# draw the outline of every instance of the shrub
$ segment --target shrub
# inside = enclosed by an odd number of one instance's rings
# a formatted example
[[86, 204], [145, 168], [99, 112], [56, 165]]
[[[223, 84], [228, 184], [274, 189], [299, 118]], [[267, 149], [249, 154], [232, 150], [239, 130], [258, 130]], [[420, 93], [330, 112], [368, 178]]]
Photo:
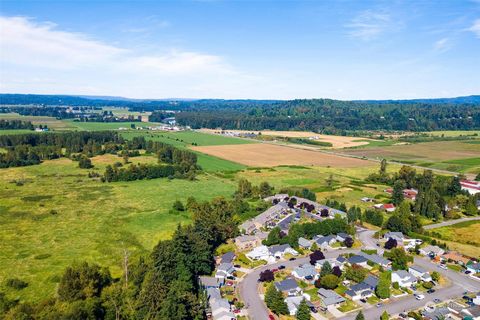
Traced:
[[20, 279], [16, 278], [10, 278], [6, 280], [5, 285], [9, 287], [14, 289], [19, 290], [26, 288], [28, 285], [28, 283]]

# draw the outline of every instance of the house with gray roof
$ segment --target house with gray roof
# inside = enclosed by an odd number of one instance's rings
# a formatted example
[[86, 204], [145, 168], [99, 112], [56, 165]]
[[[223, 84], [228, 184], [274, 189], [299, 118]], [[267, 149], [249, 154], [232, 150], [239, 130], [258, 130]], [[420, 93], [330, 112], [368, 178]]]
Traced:
[[391, 265], [391, 261], [380, 256], [376, 254], [367, 254], [362, 252], [362, 253], [358, 254], [362, 256], [372, 263], [377, 264], [385, 268], [389, 267]]
[[316, 278], [318, 274], [315, 268], [315, 267], [308, 263], [302, 265], [295, 268], [292, 273], [293, 276], [299, 279], [310, 281], [312, 281]]
[[325, 236], [315, 236], [313, 239], [317, 244], [320, 248], [327, 248], [334, 244], [337, 240], [336, 236], [334, 235], [329, 235]]
[[299, 247], [300, 247], [304, 249], [310, 249], [313, 243], [313, 241], [306, 239], [302, 237], [301, 236], [298, 240]]
[[342, 242], [344, 242], [347, 238], [352, 237], [348, 234], [344, 233], [338, 233], [336, 236], [337, 241]]
[[416, 265], [413, 265], [409, 267], [408, 272], [414, 276], [419, 280], [426, 281], [424, 282], [428, 282], [432, 281], [432, 279], [428, 271], [421, 267]]
[[363, 282], [369, 286], [372, 290], [374, 290], [378, 284], [379, 280], [376, 276], [370, 275], [363, 281]]
[[320, 298], [321, 302], [321, 304], [325, 307], [333, 306], [337, 306], [344, 302], [345, 302], [345, 298], [344, 298], [332, 290], [328, 290], [323, 288], [320, 288], [317, 292]]
[[280, 281], [274, 283], [275, 287], [280, 291], [289, 295], [287, 296], [293, 296], [298, 295], [302, 293], [302, 291], [295, 279], [291, 278], [287, 278], [286, 280]]
[[384, 239], [388, 240], [389, 239], [391, 238], [397, 241], [397, 243], [403, 243], [404, 238], [405, 238], [402, 232], [388, 232], [384, 234]]
[[373, 293], [372, 289], [367, 283], [363, 282], [350, 286], [352, 287], [344, 293], [348, 296], [353, 300], [358, 300], [367, 298], [373, 295]]
[[288, 297], [284, 300], [287, 305], [289, 312], [289, 314], [293, 316], [296, 315], [299, 305], [304, 299], [309, 307], [310, 308], [314, 308], [314, 305], [309, 301], [304, 298], [306, 297], [300, 296], [295, 296], [291, 297]]
[[215, 278], [224, 279], [230, 276], [234, 276], [233, 275], [235, 271], [234, 265], [231, 263], [222, 263], [216, 268]]
[[426, 256], [432, 256], [430, 257], [440, 256], [444, 254], [445, 252], [446, 251], [437, 246], [432, 245], [428, 245], [423, 248], [421, 248], [419, 249], [419, 253]]
[[224, 254], [220, 257], [220, 263], [232, 263], [235, 258], [235, 253], [232, 251], [230, 251]]
[[212, 288], [219, 288], [223, 285], [224, 281], [221, 279], [216, 278], [214, 277], [204, 276], [200, 276], [199, 279], [200, 286], [205, 289]]
[[426, 310], [421, 311], [422, 316], [426, 319], [431, 320], [440, 320], [447, 319], [447, 318], [451, 313], [451, 311], [446, 307], [436, 307], [431, 310], [426, 311]]
[[347, 260], [350, 265], [356, 264], [362, 266], [362, 267], [366, 267], [368, 266], [367, 261], [368, 263], [368, 259], [367, 259], [362, 255], [354, 255], [347, 259]]

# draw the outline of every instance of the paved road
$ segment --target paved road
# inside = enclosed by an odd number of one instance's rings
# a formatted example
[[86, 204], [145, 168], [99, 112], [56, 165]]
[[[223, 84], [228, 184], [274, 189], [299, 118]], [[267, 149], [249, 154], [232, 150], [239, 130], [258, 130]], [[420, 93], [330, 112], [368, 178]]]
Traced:
[[[422, 300], [417, 300], [412, 295], [397, 299], [391, 299], [391, 301], [380, 308], [373, 306], [363, 310], [366, 319], [378, 319], [385, 309], [390, 314], [397, 314], [407, 310], [416, 309], [426, 305], [434, 299], [439, 299], [443, 301], [460, 296], [463, 292], [468, 291], [475, 292], [480, 291], [480, 281], [477, 281], [463, 274], [458, 273], [451, 270], [445, 270], [432, 263], [429, 259], [421, 257], [415, 257], [414, 263], [429, 271], [437, 271], [444, 277], [449, 279], [451, 283], [448, 287], [438, 289], [435, 293], [426, 295], [426, 299]], [[269, 311], [260, 297], [258, 293], [258, 280], [260, 272], [269, 269], [276, 268], [281, 265], [292, 268], [308, 262], [310, 258], [306, 257], [292, 261], [280, 262], [270, 265], [266, 265], [254, 270], [250, 273], [239, 283], [239, 287], [241, 299], [245, 302], [248, 312], [250, 320], [261, 320], [268, 319]], [[376, 239], [372, 238], [374, 231], [360, 228], [357, 231], [357, 235], [365, 248], [371, 247], [378, 249]], [[358, 252], [358, 250], [338, 250], [325, 253], [325, 258], [332, 258], [336, 257], [340, 254], [350, 252]], [[357, 314], [351, 314], [340, 319], [347, 320], [354, 319]]]
[[478, 216], [476, 217], [469, 217], [458, 219], [446, 221], [439, 223], [429, 225], [422, 227], [427, 230], [442, 227], [457, 224], [463, 222], [476, 220], [480, 220], [480, 217]]
[[[251, 273], [247, 274], [244, 278], [238, 285], [241, 299], [243, 300], [247, 309], [250, 320], [263, 320], [268, 319], [269, 311], [258, 293], [258, 281], [260, 273], [268, 269], [274, 269], [281, 265], [283, 265], [289, 268], [294, 268], [302, 264], [309, 263], [309, 256], [304, 258], [300, 258], [293, 261], [286, 261], [278, 262], [273, 264], [265, 265], [252, 271]], [[344, 249], [324, 253], [326, 258], [332, 258], [336, 257], [340, 254], [345, 253], [359, 252], [359, 250]]]

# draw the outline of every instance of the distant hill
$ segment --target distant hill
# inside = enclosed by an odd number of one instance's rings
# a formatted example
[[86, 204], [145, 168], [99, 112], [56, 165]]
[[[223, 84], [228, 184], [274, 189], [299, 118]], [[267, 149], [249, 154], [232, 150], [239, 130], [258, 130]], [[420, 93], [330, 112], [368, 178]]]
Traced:
[[416, 102], [419, 103], [445, 104], [473, 104], [480, 105], [480, 95], [470, 95], [472, 96], [467, 96], [448, 98], [442, 98], [420, 99], [398, 100], [356, 100], [356, 102], [375, 103], [387, 103], [391, 104], [394, 103], [399, 103], [399, 104]]

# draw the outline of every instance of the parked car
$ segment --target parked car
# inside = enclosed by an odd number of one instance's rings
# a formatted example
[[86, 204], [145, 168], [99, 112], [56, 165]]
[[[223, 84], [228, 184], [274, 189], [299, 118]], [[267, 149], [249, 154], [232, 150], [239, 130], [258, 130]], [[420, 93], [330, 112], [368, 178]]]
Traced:
[[230, 280], [234, 280], [237, 279], [233, 276], [227, 276], [226, 279]]
[[378, 308], [382, 307], [383, 305], [383, 303], [377, 303], [376, 306]]
[[442, 301], [440, 299], [436, 298], [433, 300], [435, 303], [439, 303]]
[[363, 298], [359, 300], [363, 303], [366, 303], [367, 302], [366, 299]]
[[447, 270], [448, 269], [446, 265], [444, 264], [439, 264], [439, 268], [441, 268], [445, 270]]
[[271, 313], [269, 316], [269, 320], [275, 320], [275, 318]]
[[417, 300], [422, 300], [426, 297], [422, 294], [416, 294], [414, 295]]
[[241, 265], [237, 264], [233, 266], [236, 268], [241, 268]]
[[289, 261], [293, 261], [297, 259], [294, 257], [293, 257], [289, 259]]
[[428, 292], [426, 293], [431, 294], [433, 293], [437, 290], [433, 289], [430, 289], [426, 291]]
[[399, 316], [401, 318], [406, 319], [408, 317], [406, 313], [400, 313]]
[[465, 273], [466, 274], [470, 274], [473, 273], [469, 270], [466, 270]]
[[275, 269], [270, 270], [274, 273], [279, 271], [279, 269], [275, 268]]
[[281, 265], [277, 268], [280, 270], [282, 270], [286, 268], [284, 265]]

